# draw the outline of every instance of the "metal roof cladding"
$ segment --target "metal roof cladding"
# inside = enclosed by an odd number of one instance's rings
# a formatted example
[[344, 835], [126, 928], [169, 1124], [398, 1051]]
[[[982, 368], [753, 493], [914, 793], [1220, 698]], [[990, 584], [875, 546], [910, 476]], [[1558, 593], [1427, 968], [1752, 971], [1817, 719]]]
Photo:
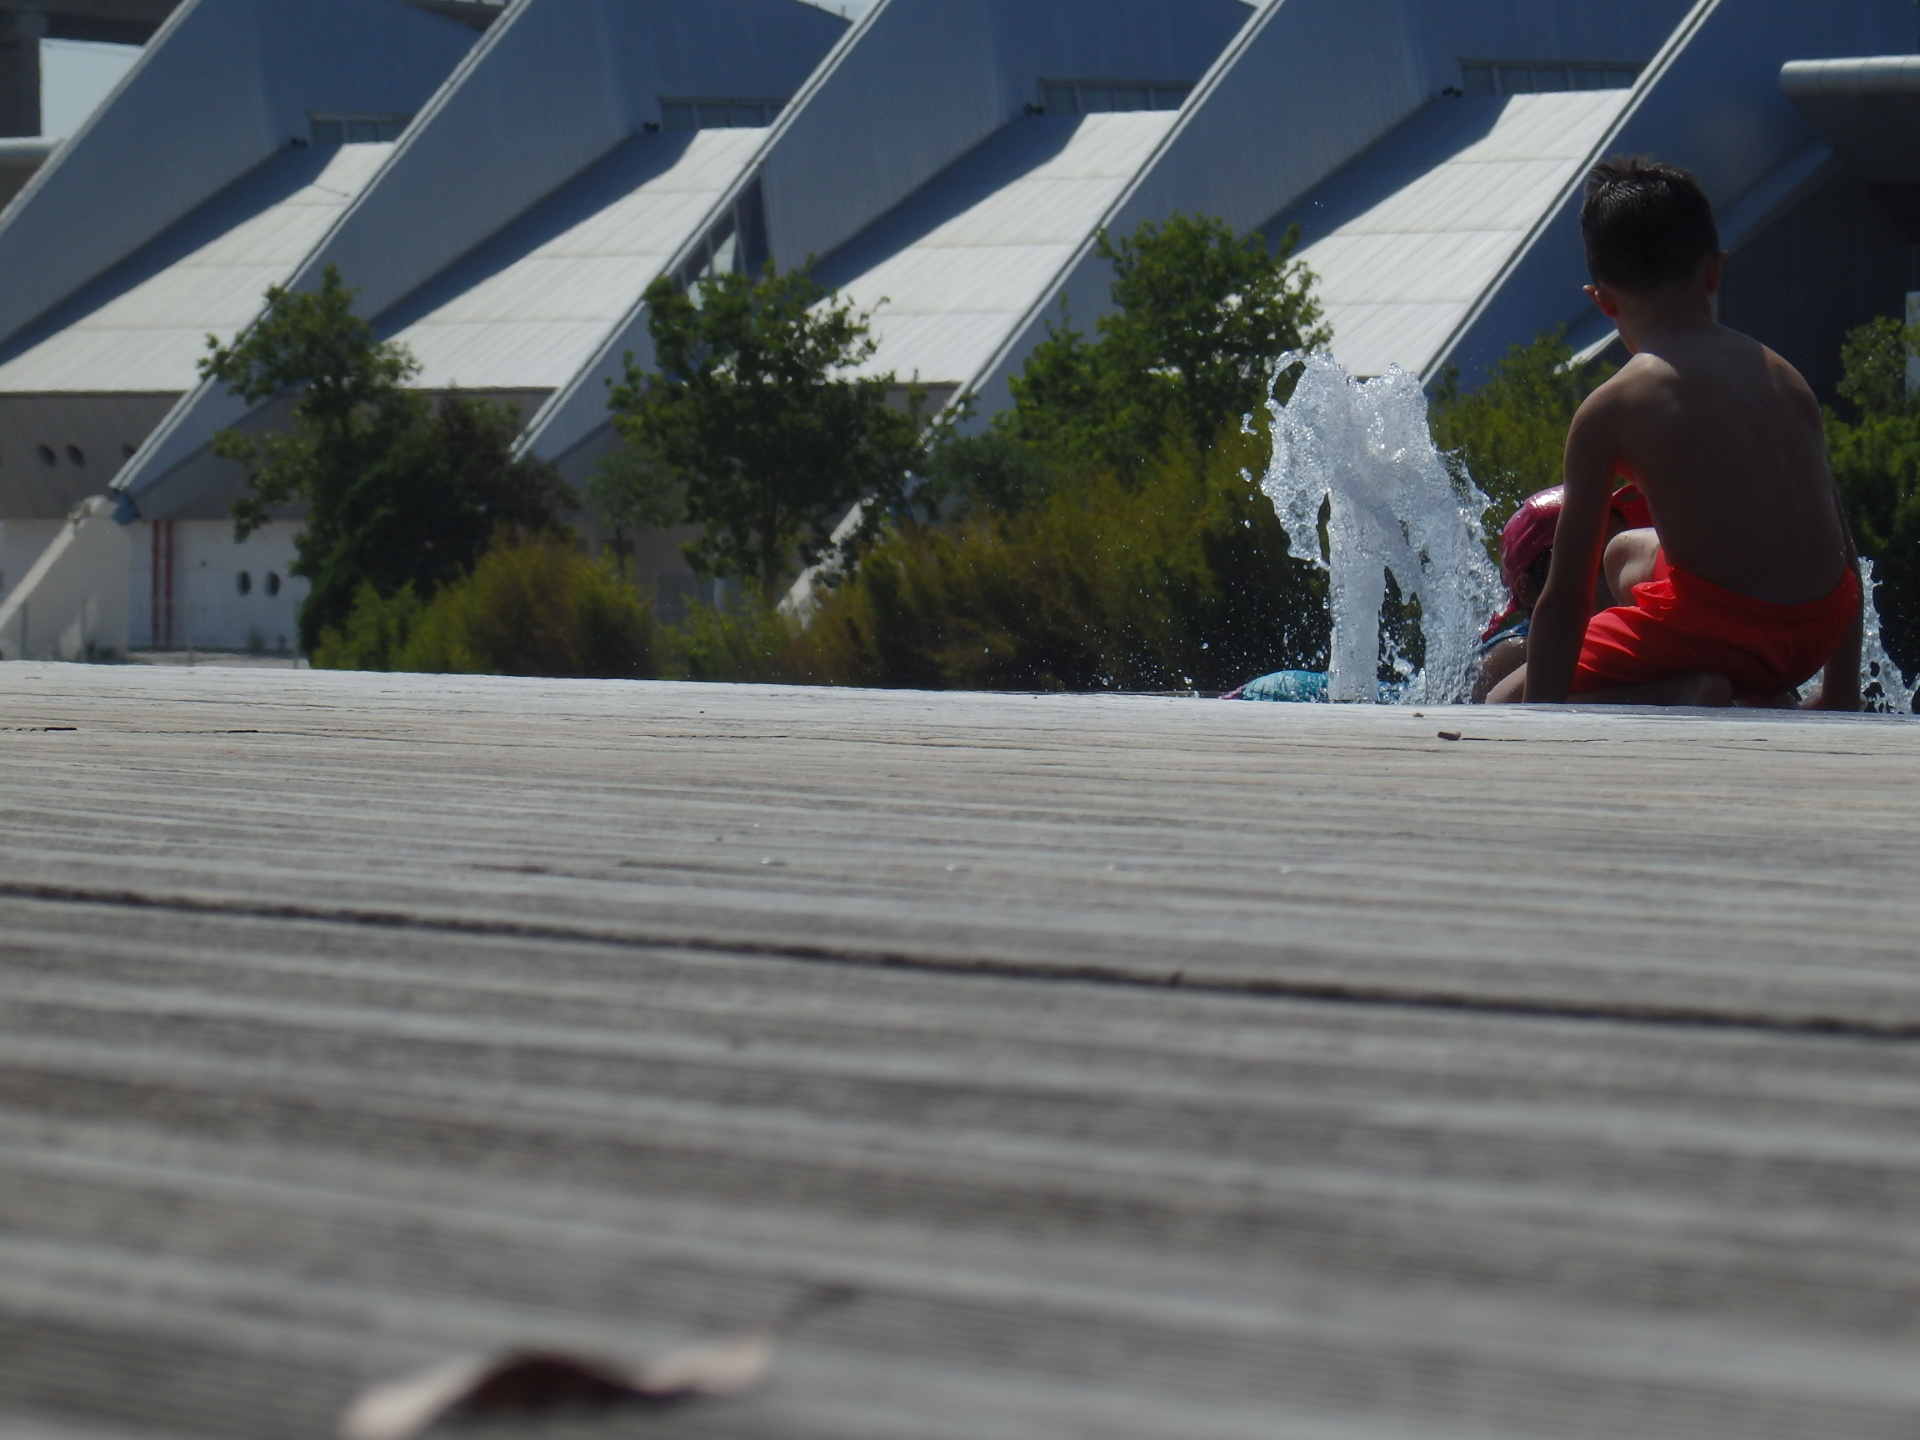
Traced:
[[1318, 294], [1334, 333], [1333, 352], [1354, 374], [1378, 374], [1392, 364], [1421, 374], [1438, 358], [1445, 344], [1619, 120], [1631, 96], [1629, 89], [1490, 97], [1444, 98], [1431, 104], [1265, 229], [1274, 238], [1295, 221], [1302, 229], [1301, 259], [1318, 278]]
[[873, 311], [878, 349], [864, 369], [966, 385], [990, 363], [1012, 327], [1045, 296], [1088, 235], [1172, 127], [1176, 111], [1136, 112], [1022, 119], [1000, 130], [823, 264], [817, 274], [861, 308]]
[[282, 282], [382, 166], [393, 145], [379, 142], [282, 151], [93, 283], [0, 358], [0, 393], [71, 392], [184, 392], [198, 384], [197, 364], [209, 333], [228, 339], [255, 318], [266, 287]]
[[556, 388], [575, 374], [742, 171], [765, 136], [763, 127], [642, 134], [635, 136], [381, 319], [381, 330], [411, 350], [422, 363], [421, 385], [516, 389]]

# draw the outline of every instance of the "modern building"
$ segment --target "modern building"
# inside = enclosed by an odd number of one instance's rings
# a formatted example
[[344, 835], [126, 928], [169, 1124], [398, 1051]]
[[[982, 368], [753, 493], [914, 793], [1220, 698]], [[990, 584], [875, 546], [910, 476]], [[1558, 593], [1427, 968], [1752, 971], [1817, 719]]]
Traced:
[[[1399, 365], [1432, 381], [1452, 365], [1470, 385], [1511, 346], [1558, 325], [1589, 353], [1614, 341], [1583, 297], [1577, 189], [1592, 161], [1616, 150], [1651, 152], [1694, 168], [1718, 207], [1731, 258], [1724, 312], [1830, 387], [1844, 330], [1904, 303], [1920, 233], [1913, 9], [1901, 0], [943, 0], [881, 0], [856, 23], [800, 0], [517, 0], [482, 38], [391, 0], [186, 0], [117, 95], [0, 217], [0, 654], [73, 649], [85, 594], [100, 617], [123, 586], [124, 630], [90, 636], [95, 648], [179, 643], [183, 614], [208, 646], [288, 634], [298, 587], [283, 582], [292, 520], [237, 548], [223, 517], [240, 478], [208, 449], [220, 428], [274, 424], [194, 378], [200, 335], [246, 324], [268, 282], [308, 285], [331, 263], [359, 290], [363, 313], [421, 358], [421, 386], [479, 390], [521, 406], [527, 446], [578, 480], [611, 445], [605, 382], [651, 355], [643, 293], [661, 275], [689, 285], [711, 269], [802, 265], [874, 314], [875, 368], [991, 415], [1025, 358], [1064, 312], [1084, 327], [1111, 303], [1096, 236], [1185, 211], [1274, 239], [1296, 226], [1344, 363], [1360, 374]], [[246, 78], [266, 101], [242, 155], [215, 114]], [[642, 556], [668, 590], [689, 580], [667, 536]], [[307, 14], [317, 40], [288, 61], [286, 17]], [[112, 544], [80, 532], [110, 526], [128, 538], [124, 573], [109, 574]], [[127, 204], [108, 200], [114, 177], [130, 174]], [[82, 521], [61, 518], [110, 487]]]
[[[272, 525], [239, 547], [231, 537], [185, 533], [170, 524], [119, 531], [123, 576], [73, 588], [101, 616], [125, 615], [124, 633], [96, 634], [84, 611], [66, 616], [43, 595], [37, 624], [22, 584], [65, 534], [73, 507], [102, 492], [176, 403], [195, 388], [207, 334], [233, 335], [258, 313], [266, 287], [284, 282], [388, 159], [399, 129], [438, 91], [480, 37], [477, 30], [394, 0], [197, 0], [176, 10], [114, 95], [0, 214], [0, 468], [0, 580], [15, 632], [9, 652], [120, 650], [132, 643], [281, 647], [290, 635], [300, 586], [288, 582], [292, 526]], [[76, 550], [98, 566], [116, 547], [91, 543]], [[328, 127], [355, 126], [352, 143], [328, 143]]]

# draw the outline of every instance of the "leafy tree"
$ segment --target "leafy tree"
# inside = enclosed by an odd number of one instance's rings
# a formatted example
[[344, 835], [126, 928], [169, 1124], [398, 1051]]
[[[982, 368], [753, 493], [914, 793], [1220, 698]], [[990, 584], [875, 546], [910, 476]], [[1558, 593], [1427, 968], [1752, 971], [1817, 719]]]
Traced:
[[629, 438], [598, 461], [587, 483], [587, 496], [595, 515], [611, 532], [615, 553], [628, 553], [635, 535], [680, 523], [684, 513], [684, 503], [676, 476], [636, 439]]
[[921, 482], [910, 497], [914, 509], [928, 520], [960, 520], [976, 515], [1013, 514], [1053, 493], [1058, 477], [1057, 467], [1040, 450], [1015, 438], [1007, 429], [996, 427], [974, 434], [962, 434], [945, 425], [931, 440]]
[[405, 385], [419, 367], [403, 348], [377, 340], [369, 323], [352, 313], [352, 292], [330, 266], [314, 292], [270, 288], [263, 316], [227, 346], [210, 336], [200, 372], [255, 406], [278, 399], [291, 402], [288, 428], [256, 434], [226, 429], [215, 438], [215, 452], [245, 467], [249, 491], [231, 507], [241, 540], [286, 507], [306, 507], [292, 572], [312, 582], [300, 616], [301, 646], [311, 652], [327, 629], [344, 624], [362, 584], [387, 597], [412, 584], [422, 599], [469, 570], [499, 530], [557, 531], [560, 511], [575, 501], [551, 467], [512, 454], [519, 416], [509, 407], [453, 393], [436, 400]]
[[827, 299], [824, 290], [803, 272], [777, 273], [770, 264], [761, 277], [722, 273], [702, 281], [696, 294], [681, 294], [669, 280], [656, 281], [646, 294], [658, 370], [645, 374], [631, 359], [610, 400], [621, 436], [654, 460], [684, 498], [685, 516], [705, 528], [684, 550], [703, 573], [743, 576], [769, 597], [787, 577], [825, 554], [835, 528], [856, 504], [867, 501], [849, 546], [856, 549], [873, 538], [903, 495], [908, 474], [921, 460], [921, 395], [913, 391], [904, 410], [889, 404], [894, 377], [850, 374], [875, 352], [865, 315]]
[[1448, 367], [1432, 393], [1431, 424], [1436, 445], [1457, 456], [1489, 498], [1488, 525], [1495, 531], [1528, 495], [1561, 483], [1566, 439], [1571, 419], [1588, 394], [1613, 373], [1609, 365], [1576, 366], [1561, 329], [1555, 327], [1525, 344], [1513, 346], [1477, 389], [1463, 394], [1457, 367]]
[[1259, 233], [1241, 239], [1221, 220], [1175, 214], [1162, 226], [1147, 221], [1130, 237], [1098, 236], [1098, 252], [1114, 266], [1113, 311], [1097, 320], [1095, 341], [1073, 328], [1068, 315], [1034, 351], [1012, 386], [1015, 406], [999, 423], [1007, 434], [1078, 467], [1105, 467], [1130, 478], [1171, 443], [1195, 451], [1210, 445], [1221, 430], [1263, 405], [1276, 359], [1285, 351], [1321, 347], [1331, 338], [1312, 293], [1313, 276], [1293, 255], [1299, 240], [1294, 227], [1272, 248]]
[[1842, 377], [1837, 388], [1845, 409], [1827, 407], [1824, 412], [1829, 460], [1858, 548], [1874, 562], [1884, 642], [1893, 660], [1910, 676], [1920, 667], [1920, 396], [1906, 392], [1907, 355], [1920, 347], [1920, 330], [1883, 316], [1849, 333], [1842, 347]]

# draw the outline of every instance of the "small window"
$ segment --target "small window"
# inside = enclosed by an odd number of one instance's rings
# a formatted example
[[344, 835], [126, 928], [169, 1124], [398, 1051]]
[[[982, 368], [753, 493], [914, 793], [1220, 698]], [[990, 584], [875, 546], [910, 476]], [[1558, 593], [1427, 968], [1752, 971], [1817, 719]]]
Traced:
[[1042, 108], [1046, 113], [1061, 115], [1179, 109], [1191, 93], [1193, 86], [1185, 82], [1090, 80], [1086, 81], [1042, 81], [1039, 86]]
[[86, 463], [86, 458], [84, 453], [78, 446], [70, 444], [65, 447], [65, 454], [70, 463], [77, 467], [84, 467]]
[[35, 447], [38, 457], [43, 464], [50, 467], [56, 466], [58, 462], [57, 454], [51, 446], [44, 444], [40, 444]]
[[[282, 586], [281, 577], [275, 572], [268, 572], [264, 578], [263, 587], [267, 596], [274, 597], [279, 594]], [[284, 649], [284, 642], [281, 643]]]
[[696, 242], [674, 275], [676, 285], [699, 303], [699, 284], [706, 276], [718, 273], [757, 273], [768, 257], [761, 192], [756, 182], [743, 191], [736, 205]]
[[1516, 61], [1461, 60], [1461, 89], [1468, 95], [1505, 95], [1629, 88], [1637, 83], [1642, 68], [1638, 66], [1589, 61], [1518, 62]]
[[238, 593], [243, 596], [250, 594], [253, 584], [250, 572], [243, 570], [236, 575], [236, 588]]
[[311, 114], [309, 118], [309, 138], [313, 147], [337, 147], [344, 144], [388, 142], [397, 140], [411, 122], [413, 116], [396, 114], [374, 115], [333, 115]]
[[675, 131], [727, 128], [756, 128], [771, 124], [786, 104], [785, 100], [762, 97], [723, 97], [673, 98], [661, 97], [661, 128]]

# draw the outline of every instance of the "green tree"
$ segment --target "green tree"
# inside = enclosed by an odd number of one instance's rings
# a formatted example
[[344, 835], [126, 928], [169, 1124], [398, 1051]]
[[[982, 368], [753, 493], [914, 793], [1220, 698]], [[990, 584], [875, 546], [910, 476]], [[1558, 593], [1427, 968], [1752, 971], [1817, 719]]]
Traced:
[[1528, 495], [1561, 483], [1566, 439], [1572, 417], [1587, 396], [1614, 371], [1606, 364], [1576, 365], [1562, 328], [1554, 328], [1527, 343], [1511, 347], [1475, 391], [1463, 392], [1457, 367], [1448, 367], [1435, 387], [1431, 402], [1431, 425], [1436, 445], [1459, 458], [1475, 481], [1489, 497], [1488, 526], [1495, 531]]
[[1098, 253], [1113, 265], [1113, 310], [1096, 321], [1094, 341], [1073, 328], [1068, 315], [1033, 352], [1012, 385], [1015, 406], [998, 422], [1007, 433], [1071, 464], [1107, 468], [1131, 477], [1173, 443], [1197, 451], [1264, 402], [1276, 359], [1285, 351], [1323, 347], [1331, 337], [1312, 292], [1312, 273], [1293, 257], [1299, 234], [1293, 227], [1272, 247], [1257, 233], [1241, 239], [1221, 220], [1175, 214], [1163, 226], [1147, 221], [1130, 237], [1098, 236]]
[[500, 530], [555, 531], [561, 510], [575, 501], [552, 467], [512, 454], [519, 418], [510, 407], [455, 393], [435, 399], [405, 385], [419, 367], [403, 348], [377, 340], [370, 325], [352, 311], [353, 292], [330, 265], [313, 292], [270, 288], [262, 317], [227, 346], [210, 336], [200, 373], [255, 406], [282, 400], [291, 407], [288, 426], [258, 434], [232, 428], [215, 436], [215, 452], [244, 466], [249, 491], [231, 507], [241, 540], [281, 511], [305, 507], [292, 571], [312, 584], [299, 618], [302, 647], [311, 652], [327, 629], [344, 624], [363, 584], [388, 597], [410, 584], [423, 599], [468, 571]]
[[675, 474], [636, 439], [629, 437], [597, 462], [585, 488], [594, 515], [610, 532], [615, 553], [627, 554], [635, 537], [641, 533], [678, 524], [684, 515], [684, 501]]
[[1858, 549], [1874, 562], [1884, 642], [1891, 657], [1910, 676], [1920, 669], [1920, 395], [1909, 394], [1906, 387], [1907, 356], [1920, 347], [1920, 330], [1883, 316], [1849, 333], [1842, 347], [1842, 377], [1837, 387], [1843, 407], [1826, 407], [1824, 414], [1830, 463]]
[[852, 374], [875, 350], [866, 315], [833, 300], [804, 272], [777, 273], [771, 265], [760, 277], [724, 273], [702, 280], [696, 294], [683, 294], [668, 280], [657, 281], [646, 293], [658, 370], [646, 374], [628, 357], [624, 383], [613, 386], [610, 402], [620, 434], [654, 462], [683, 498], [685, 517], [705, 528], [685, 549], [691, 564], [704, 573], [744, 577], [768, 597], [798, 570], [825, 554], [835, 528], [857, 503], [866, 502], [848, 548], [856, 550], [877, 535], [922, 457], [920, 393], [910, 391], [905, 409], [890, 404], [894, 377]]

